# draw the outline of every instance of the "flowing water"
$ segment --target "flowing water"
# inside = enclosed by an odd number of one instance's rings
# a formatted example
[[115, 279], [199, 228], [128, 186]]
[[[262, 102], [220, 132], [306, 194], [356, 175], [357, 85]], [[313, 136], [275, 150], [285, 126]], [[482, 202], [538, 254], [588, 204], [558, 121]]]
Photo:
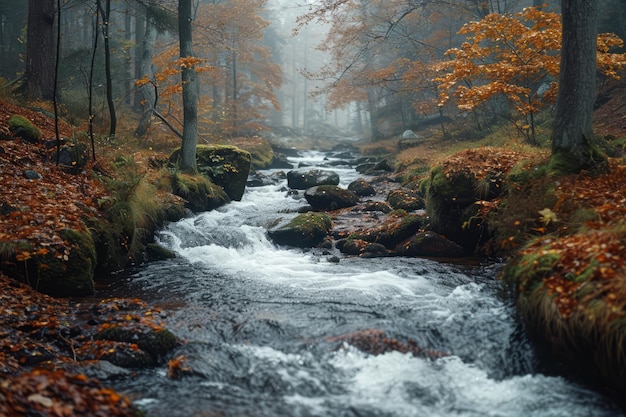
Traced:
[[[168, 379], [165, 367], [138, 371], [134, 376], [115, 382], [115, 388], [129, 395], [150, 416], [477, 416], [581, 416], [624, 416], [620, 409], [603, 396], [565, 378], [539, 374], [529, 345], [516, 322], [513, 303], [502, 295], [501, 283], [496, 280], [497, 265], [462, 266], [414, 258], [348, 258], [334, 252], [277, 247], [266, 238], [266, 226], [280, 216], [288, 216], [307, 203], [287, 193], [285, 183], [248, 189], [242, 201], [168, 225], [156, 238], [179, 255], [176, 259], [149, 264], [126, 279], [116, 289], [158, 305], [167, 316], [167, 326], [186, 342], [175, 354], [185, 356], [192, 373], [178, 380]], [[366, 330], [379, 330], [401, 342], [414, 341], [419, 347], [444, 354], [434, 358], [393, 351], [377, 355], [365, 353], [345, 342], [339, 336]], [[356, 171], [347, 168], [332, 168], [340, 174], [344, 186], [357, 177]], [[311, 153], [293, 162], [322, 163], [324, 155]], [[329, 261], [332, 254], [340, 257], [339, 263]]]

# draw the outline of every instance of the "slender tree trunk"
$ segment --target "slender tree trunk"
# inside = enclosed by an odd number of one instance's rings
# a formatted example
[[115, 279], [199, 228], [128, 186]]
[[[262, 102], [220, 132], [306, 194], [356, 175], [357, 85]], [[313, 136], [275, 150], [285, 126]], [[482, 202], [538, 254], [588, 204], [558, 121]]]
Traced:
[[[144, 11], [145, 18], [141, 16], [141, 12], [138, 11], [135, 20], [135, 39], [134, 56], [135, 60], [134, 64], [134, 77], [136, 81], [142, 78], [144, 74], [142, 67], [143, 62], [142, 59], [144, 48], [143, 41], [144, 43], [144, 35], [146, 31], [145, 25], [146, 25], [147, 12]], [[143, 111], [142, 97], [137, 88], [135, 91], [133, 105], [134, 110], [139, 111]]]
[[55, 64], [54, 27], [55, 4], [54, 0], [29, 0], [27, 43], [27, 49], [24, 92], [29, 99], [53, 100], [53, 95], [55, 73], [53, 69]]
[[93, 47], [90, 65], [88, 93], [88, 108], [89, 112], [88, 131], [92, 146], [92, 155], [94, 162], [96, 158], [95, 149], [95, 144], [93, 124], [94, 117], [93, 100], [93, 84], [95, 64], [95, 60], [98, 46], [99, 32], [98, 28], [99, 20], [99, 8], [96, 7], [95, 17], [93, 19]]
[[[132, 19], [131, 15], [127, 9], [124, 16], [125, 32], [124, 31], [125, 41], [130, 44], [132, 37]], [[131, 83], [132, 81], [128, 79], [125, 79], [124, 86], [124, 101], [127, 106], [131, 106], [131, 92], [132, 88]], [[129, 52], [126, 56], [126, 61], [129, 74], [132, 74], [133, 70], [133, 66], [131, 54]]]
[[[146, 8], [146, 15], [145, 24], [141, 26], [144, 28], [144, 33], [141, 37], [142, 41], [139, 61], [140, 63], [137, 78], [138, 80], [146, 76], [154, 82], [154, 77], [152, 63], [154, 45], [156, 41], [157, 33], [156, 27], [154, 19]], [[135, 132], [135, 136], [139, 137], [143, 137], [148, 131], [153, 112], [155, 109], [157, 97], [154, 85], [148, 84], [144, 84], [138, 88], [138, 103], [143, 112], [138, 126]]]
[[102, 10], [100, 0], [97, 0], [103, 20], [103, 37], [104, 41], [105, 63], [106, 91], [110, 120], [110, 126], [109, 137], [115, 137], [117, 120], [112, 90], [111, 61], [109, 39], [110, 30], [109, 23], [110, 25], [111, 0], [105, 0], [105, 10]]
[[552, 161], [558, 170], [577, 172], [584, 169], [590, 169], [605, 161], [593, 149], [589, 142], [592, 132], [592, 114], [596, 91], [597, 22], [599, 6], [595, 0], [568, 0], [561, 3], [563, 27], [561, 58], [560, 64], [559, 91], [556, 106], [552, 138]]
[[[182, 87], [183, 109], [184, 120], [183, 121], [183, 136], [180, 154], [179, 167], [182, 172], [197, 172], [196, 150], [197, 142], [197, 103], [198, 99], [197, 78], [197, 74], [195, 68], [189, 66], [185, 66], [182, 71]], [[179, 0], [178, 5], [178, 11], [180, 54], [181, 59], [193, 57], [192, 34], [192, 0]]]

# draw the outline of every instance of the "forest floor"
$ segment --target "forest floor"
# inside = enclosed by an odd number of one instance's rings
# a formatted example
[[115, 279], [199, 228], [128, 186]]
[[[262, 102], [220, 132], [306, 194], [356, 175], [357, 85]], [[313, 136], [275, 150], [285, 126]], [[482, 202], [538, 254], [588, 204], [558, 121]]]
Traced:
[[[89, 337], [98, 331], [98, 325], [110, 321], [135, 323], [154, 328], [159, 328], [159, 313], [138, 301], [103, 300], [99, 308], [88, 308], [74, 301], [52, 298], [37, 292], [4, 276], [0, 266], [0, 415], [40, 415], [49, 416], [86, 415], [128, 416], [138, 414], [130, 400], [82, 374], [71, 372], [78, 356], [97, 360], [117, 349], [135, 349], [129, 345], [113, 345], [90, 343]], [[107, 195], [107, 190], [88, 172], [95, 167], [90, 165], [84, 174], [68, 174], [53, 163], [54, 149], [15, 139], [0, 140], [0, 255], [3, 243], [21, 237], [38, 238], [47, 247], [63, 253], [63, 244], [54, 231], [72, 224], [85, 209], [94, 206], [94, 201]], [[622, 187], [624, 176], [623, 159], [613, 159], [613, 172], [602, 179], [580, 176], [563, 181], [563, 195], [573, 196], [580, 204], [602, 209], [616, 221], [626, 222], [626, 187]], [[365, 151], [383, 147], [385, 151], [394, 153], [400, 165], [409, 170], [417, 164], [430, 167], [456, 151], [471, 146], [480, 146], [491, 142], [428, 141], [414, 148], [399, 150], [396, 139], [362, 146]], [[617, 83], [611, 91], [611, 97], [595, 113], [595, 132], [608, 138], [623, 138], [626, 134], [626, 83]], [[55, 138], [54, 120], [38, 110], [21, 106], [10, 100], [0, 100], [0, 135], [10, 138], [7, 121], [14, 114], [22, 115], [33, 122], [48, 140]], [[140, 169], [150, 172], [150, 158], [170, 156], [159, 153], [147, 144], [139, 146], [135, 142], [109, 149], [107, 157], [99, 160], [97, 168], [114, 176], [114, 171], [107, 167], [117, 155], [133, 155]], [[11, 206], [30, 207], [30, 216], [12, 216]], [[39, 181], [28, 180], [23, 174], [26, 169], [42, 173], [43, 179]], [[76, 129], [63, 121], [59, 127], [62, 135], [70, 137]], [[574, 243], [582, 253], [587, 242], [583, 239]], [[81, 337], [75, 337], [77, 326], [94, 329], [80, 331]], [[169, 368], [174, 371], [181, 364], [173, 360]], [[469, 165], [480, 162], [469, 159], [461, 162]], [[509, 146], [517, 146], [517, 140], [512, 140]], [[545, 158], [546, 151], [536, 151]]]

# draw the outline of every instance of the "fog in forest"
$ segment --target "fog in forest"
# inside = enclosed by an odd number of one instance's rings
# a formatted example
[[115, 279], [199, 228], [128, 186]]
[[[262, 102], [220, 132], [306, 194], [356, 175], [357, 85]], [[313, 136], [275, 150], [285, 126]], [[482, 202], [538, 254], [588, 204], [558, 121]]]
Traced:
[[[445, 63], [453, 57], [445, 51], [460, 47], [469, 35], [459, 32], [467, 23], [479, 21], [492, 13], [519, 14], [529, 6], [544, 4], [543, 12], [558, 10], [558, 1], [517, 0], [391, 1], [372, 0], [330, 1], [316, 0], [203, 0], [194, 3], [193, 41], [199, 80], [198, 127], [201, 139], [262, 134], [388, 138], [430, 123], [439, 123], [456, 118], [471, 118], [479, 129], [499, 117], [512, 117], [511, 106], [494, 99], [483, 105], [453, 103], [450, 98], [459, 91], [441, 89], [449, 81], [440, 79]], [[138, 1], [70, 0], [64, 2], [61, 11], [61, 54], [58, 95], [67, 118], [89, 119], [87, 103], [90, 90], [94, 100], [94, 120], [104, 127], [109, 117], [107, 110], [105, 56], [109, 50], [112, 101], [119, 114], [132, 115], [136, 136], [142, 137], [154, 132], [155, 123], [181, 129], [182, 115], [180, 69], [189, 63], [178, 61], [177, 1]], [[28, 4], [20, 0], [5, 0], [0, 3], [0, 73], [2, 85], [10, 85], [23, 74]], [[600, 29], [621, 32], [623, 27], [610, 12], [621, 0], [606, 0]], [[541, 80], [527, 86], [534, 97], [551, 81], [547, 73]], [[514, 115], [522, 126], [528, 124], [523, 115]]]

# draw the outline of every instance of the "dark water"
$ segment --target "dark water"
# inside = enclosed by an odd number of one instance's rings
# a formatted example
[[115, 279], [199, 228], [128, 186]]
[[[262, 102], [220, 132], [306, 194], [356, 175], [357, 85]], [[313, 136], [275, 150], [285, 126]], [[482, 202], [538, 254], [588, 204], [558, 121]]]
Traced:
[[[496, 265], [461, 266], [420, 259], [398, 258], [359, 259], [342, 257], [339, 263], [329, 262], [330, 255], [319, 250], [306, 251], [277, 247], [267, 240], [265, 226], [306, 203], [286, 195], [283, 184], [248, 189], [243, 201], [172, 224], [158, 234], [159, 241], [179, 254], [177, 259], [147, 265], [111, 290], [133, 294], [159, 306], [168, 316], [168, 327], [187, 343], [174, 354], [185, 356], [193, 374], [178, 380], [167, 379], [167, 367], [139, 371], [136, 375], [115, 382], [115, 388], [131, 396], [149, 416], [461, 416], [465, 417], [492, 416], [623, 416], [622, 412], [603, 396], [562, 377], [548, 376], [536, 372], [534, 356], [514, 317], [513, 303], [502, 296]], [[374, 328], [402, 342], [413, 340], [419, 347], [446, 354], [435, 359], [394, 351], [372, 356], [334, 337]], [[337, 168], [344, 186], [356, 177], [354, 170]], [[314, 163], [322, 163], [321, 154], [310, 154], [302, 158]]]

